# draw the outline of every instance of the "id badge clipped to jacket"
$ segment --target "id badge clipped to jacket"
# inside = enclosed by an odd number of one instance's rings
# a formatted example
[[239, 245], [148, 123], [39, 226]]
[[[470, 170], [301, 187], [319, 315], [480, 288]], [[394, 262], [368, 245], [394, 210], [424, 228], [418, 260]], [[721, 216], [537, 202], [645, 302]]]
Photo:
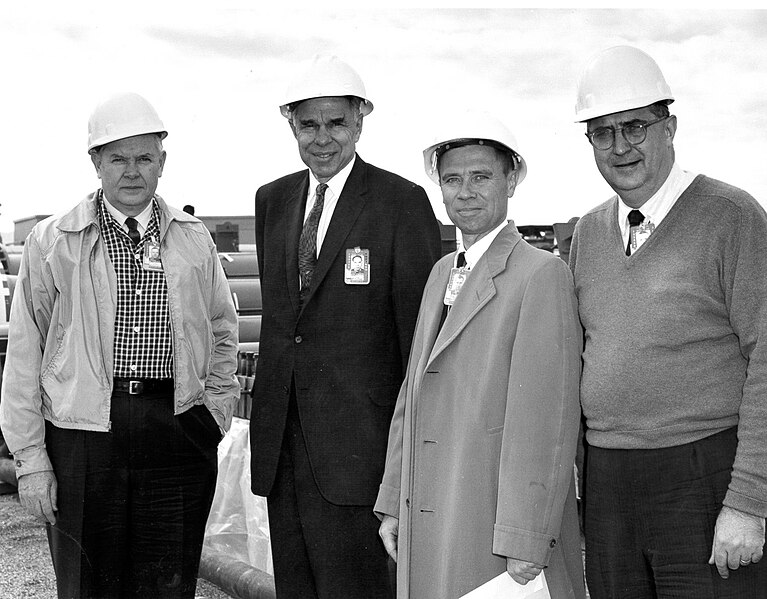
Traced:
[[344, 282], [349, 285], [366, 285], [370, 283], [370, 270], [369, 249], [362, 249], [358, 247], [346, 249], [346, 257], [344, 275]]

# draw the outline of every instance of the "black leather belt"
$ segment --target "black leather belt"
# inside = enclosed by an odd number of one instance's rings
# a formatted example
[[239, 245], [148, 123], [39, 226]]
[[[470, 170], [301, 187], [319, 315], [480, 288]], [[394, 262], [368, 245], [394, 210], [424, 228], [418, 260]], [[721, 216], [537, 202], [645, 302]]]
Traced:
[[130, 395], [141, 395], [153, 393], [155, 394], [164, 393], [172, 393], [174, 389], [173, 379], [140, 379], [114, 378], [113, 392], [119, 392], [126, 393]]

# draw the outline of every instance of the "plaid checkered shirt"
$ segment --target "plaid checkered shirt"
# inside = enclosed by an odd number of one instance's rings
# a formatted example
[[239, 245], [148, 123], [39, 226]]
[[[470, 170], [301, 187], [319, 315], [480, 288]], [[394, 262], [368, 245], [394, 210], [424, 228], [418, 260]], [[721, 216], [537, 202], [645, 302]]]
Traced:
[[169, 316], [167, 287], [164, 273], [145, 270], [142, 265], [145, 244], [151, 239], [159, 241], [159, 210], [154, 199], [151, 219], [144, 235], [135, 249], [127, 233], [105, 208], [103, 193], [99, 191], [98, 205], [99, 222], [108, 253], [117, 275], [118, 291], [115, 324], [114, 359], [114, 377], [164, 379], [173, 378], [173, 355], [171, 325]]

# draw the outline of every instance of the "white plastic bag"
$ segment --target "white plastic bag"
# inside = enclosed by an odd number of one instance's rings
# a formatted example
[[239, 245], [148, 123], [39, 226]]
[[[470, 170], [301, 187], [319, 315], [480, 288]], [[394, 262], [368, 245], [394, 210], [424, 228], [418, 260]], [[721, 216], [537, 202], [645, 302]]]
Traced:
[[250, 471], [249, 421], [235, 417], [229, 431], [219, 445], [218, 452], [218, 463], [219, 469], [217, 486], [206, 528], [204, 546], [224, 553], [233, 559], [244, 562], [273, 576], [266, 499], [251, 494]]

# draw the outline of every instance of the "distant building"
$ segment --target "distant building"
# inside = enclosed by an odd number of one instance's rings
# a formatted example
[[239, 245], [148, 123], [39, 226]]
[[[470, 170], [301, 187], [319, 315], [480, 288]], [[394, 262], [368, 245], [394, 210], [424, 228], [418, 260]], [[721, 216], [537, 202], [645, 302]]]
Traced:
[[255, 219], [253, 215], [248, 216], [197, 216], [206, 226], [211, 233], [214, 240], [219, 251], [239, 251], [241, 245], [252, 247], [255, 245]]
[[23, 244], [26, 238], [36, 224], [49, 216], [50, 215], [36, 215], [14, 221], [14, 227], [13, 244]]

